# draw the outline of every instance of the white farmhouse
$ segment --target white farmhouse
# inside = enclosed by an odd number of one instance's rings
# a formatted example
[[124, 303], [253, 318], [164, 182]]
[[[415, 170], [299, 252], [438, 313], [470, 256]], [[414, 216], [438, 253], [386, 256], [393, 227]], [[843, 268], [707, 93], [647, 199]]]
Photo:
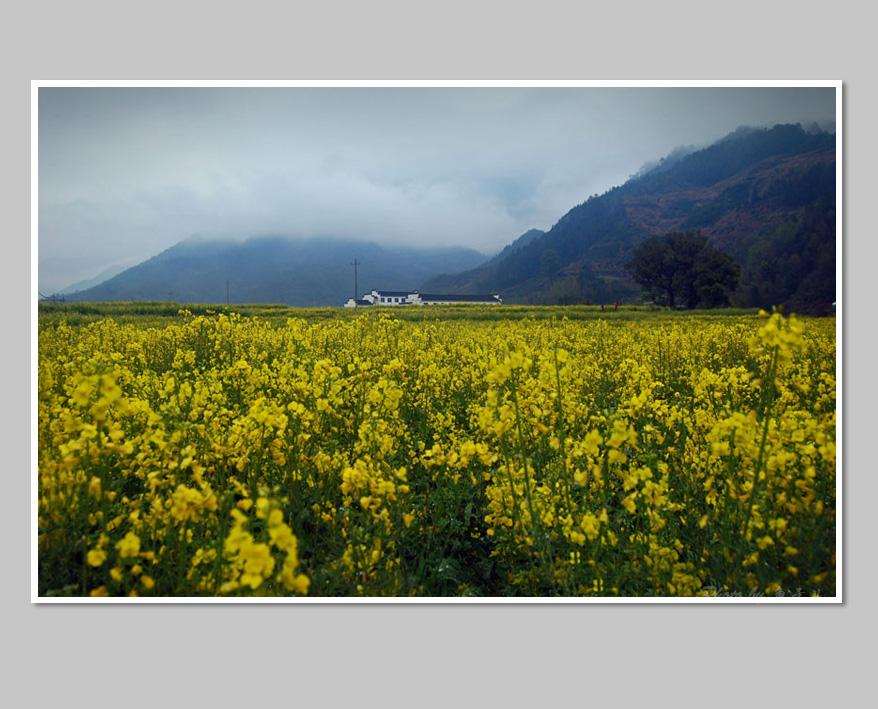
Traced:
[[421, 305], [474, 304], [487, 304], [498, 305], [503, 303], [498, 294], [484, 295], [432, 294], [421, 294], [418, 290], [408, 291], [380, 291], [373, 289], [371, 292], [364, 294], [362, 299], [349, 298], [344, 307]]

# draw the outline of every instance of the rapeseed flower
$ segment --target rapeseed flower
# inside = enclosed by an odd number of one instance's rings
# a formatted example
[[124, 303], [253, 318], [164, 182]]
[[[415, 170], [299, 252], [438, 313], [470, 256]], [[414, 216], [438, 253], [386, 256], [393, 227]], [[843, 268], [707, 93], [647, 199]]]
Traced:
[[87, 561], [90, 566], [95, 567], [99, 567], [105, 562], [107, 555], [103, 549], [91, 549], [87, 555]]
[[114, 547], [119, 551], [120, 558], [124, 559], [137, 556], [140, 552], [141, 542], [140, 538], [132, 532], [128, 532]]

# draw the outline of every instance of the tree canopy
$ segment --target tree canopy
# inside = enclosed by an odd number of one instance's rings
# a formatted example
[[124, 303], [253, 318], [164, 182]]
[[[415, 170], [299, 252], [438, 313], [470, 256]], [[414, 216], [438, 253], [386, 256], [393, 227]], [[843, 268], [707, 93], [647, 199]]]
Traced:
[[699, 306], [711, 308], [727, 305], [729, 293], [736, 288], [740, 277], [740, 268], [730, 256], [712, 246], [700, 232], [672, 232], [661, 237], [655, 236], [644, 241], [635, 249], [626, 267], [631, 276], [654, 302], [674, 308], [680, 305], [691, 309]]

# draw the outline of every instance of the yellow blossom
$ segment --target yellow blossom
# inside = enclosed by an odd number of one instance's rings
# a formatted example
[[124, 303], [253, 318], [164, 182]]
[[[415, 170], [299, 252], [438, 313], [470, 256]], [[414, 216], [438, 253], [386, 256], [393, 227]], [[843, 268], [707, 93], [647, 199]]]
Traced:
[[130, 558], [138, 555], [141, 545], [140, 538], [132, 532], [129, 532], [117, 543], [115, 548], [119, 551], [121, 558]]
[[98, 567], [102, 565], [106, 559], [107, 556], [105, 551], [101, 549], [93, 549], [88, 551], [87, 558], [88, 564], [93, 567]]

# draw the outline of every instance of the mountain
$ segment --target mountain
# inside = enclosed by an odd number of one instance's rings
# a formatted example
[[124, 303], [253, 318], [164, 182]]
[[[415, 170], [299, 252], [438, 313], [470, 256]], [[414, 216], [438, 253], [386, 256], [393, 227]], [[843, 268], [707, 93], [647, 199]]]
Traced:
[[[432, 277], [420, 290], [427, 292], [446, 294], [451, 293], [456, 293], [468, 295], [477, 294], [486, 294], [490, 291], [478, 290], [477, 285], [475, 289], [460, 284], [459, 275], [446, 273]], [[490, 269], [493, 264], [500, 264], [508, 257], [520, 250], [525, 246], [546, 233], [542, 230], [534, 228], [524, 233], [479, 267], [481, 269]]]
[[306, 239], [277, 236], [253, 237], [243, 243], [195, 238], [187, 239], [143, 262], [93, 287], [67, 295], [69, 301], [114, 301], [169, 300], [184, 303], [265, 303], [275, 303], [304, 307], [341, 305], [354, 294], [355, 278], [354, 259], [358, 262], [356, 269], [357, 296], [372, 288], [398, 290], [413, 289], [430, 276], [470, 269], [484, 262], [487, 258], [475, 250], [457, 247], [427, 249], [383, 246], [373, 243], [336, 239]]
[[519, 250], [537, 238], [543, 236], [545, 232], [539, 229], [530, 229], [504, 248], [501, 252], [491, 259], [491, 261], [496, 261], [504, 258]]
[[93, 278], [79, 281], [59, 291], [60, 296], [86, 290], [102, 283], [106, 281], [130, 267], [130, 265], [115, 265], [103, 270], [103, 271]]
[[779, 304], [800, 313], [823, 313], [836, 298], [835, 267], [836, 135], [811, 126], [807, 131], [799, 124], [760, 129], [744, 127], [701, 150], [680, 149], [618, 186], [571, 209], [549, 230], [517, 248], [468, 271], [425, 281], [420, 290], [469, 293], [498, 292], [506, 303], [638, 302], [641, 293], [624, 268], [634, 249], [646, 238], [675, 231], [700, 231], [716, 247], [730, 254], [742, 267], [742, 279], [732, 301], [741, 307], [769, 307]]

